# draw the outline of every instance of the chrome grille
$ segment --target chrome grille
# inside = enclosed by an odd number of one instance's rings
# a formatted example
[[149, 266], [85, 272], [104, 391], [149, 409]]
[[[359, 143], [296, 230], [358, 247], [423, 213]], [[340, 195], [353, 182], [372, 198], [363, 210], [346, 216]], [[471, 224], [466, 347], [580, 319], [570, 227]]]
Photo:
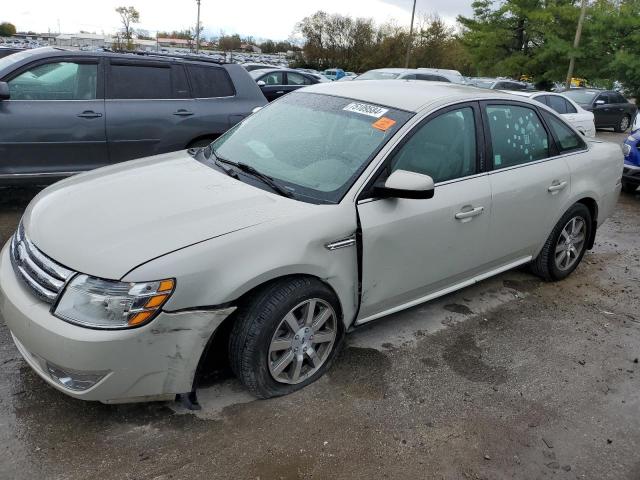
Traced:
[[54, 303], [65, 283], [75, 272], [55, 262], [44, 254], [26, 237], [21, 223], [12, 239], [10, 249], [10, 257], [15, 272], [18, 277], [36, 296], [48, 303]]

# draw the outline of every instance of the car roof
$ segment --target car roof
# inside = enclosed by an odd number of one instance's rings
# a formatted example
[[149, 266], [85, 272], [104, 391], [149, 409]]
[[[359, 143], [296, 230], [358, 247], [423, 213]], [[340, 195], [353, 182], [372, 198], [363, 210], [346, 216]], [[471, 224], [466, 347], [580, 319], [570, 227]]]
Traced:
[[302, 91], [307, 92], [345, 97], [364, 102], [377, 104], [408, 111], [417, 112], [430, 103], [447, 100], [456, 101], [490, 99], [513, 99], [510, 95], [499, 91], [483, 89], [459, 84], [440, 82], [426, 82], [418, 80], [369, 80], [365, 82], [343, 82], [321, 83], [306, 87]]

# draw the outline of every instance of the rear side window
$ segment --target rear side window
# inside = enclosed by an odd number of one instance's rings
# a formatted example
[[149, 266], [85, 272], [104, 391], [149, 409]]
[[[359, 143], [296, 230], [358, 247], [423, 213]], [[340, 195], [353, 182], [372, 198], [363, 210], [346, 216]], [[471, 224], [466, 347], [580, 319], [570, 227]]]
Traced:
[[494, 168], [501, 168], [519, 165], [549, 157], [549, 140], [548, 135], [539, 117], [533, 109], [521, 106], [511, 105], [487, 105], [486, 114], [492, 142]]
[[232, 82], [226, 72], [223, 68], [217, 67], [198, 65], [187, 65], [191, 83], [193, 96], [196, 98], [208, 98], [233, 96], [235, 92]]
[[615, 101], [615, 103], [628, 103], [626, 99], [619, 93], [614, 93], [609, 95], [613, 97], [613, 101]]
[[114, 99], [168, 99], [173, 98], [171, 87], [171, 68], [167, 67], [135, 65], [124, 65], [112, 64], [110, 68], [110, 73], [107, 83], [107, 98]]
[[287, 75], [287, 84], [290, 85], [308, 85], [312, 84], [311, 80], [309, 80], [306, 76], [296, 73], [292, 72], [288, 72]]
[[558, 148], [561, 153], [565, 153], [577, 150], [582, 150], [585, 146], [584, 142], [580, 137], [580, 136], [562, 122], [553, 116], [545, 112], [543, 114], [553, 133], [557, 140]]
[[564, 114], [569, 113], [567, 109], [567, 103], [562, 97], [556, 96], [548, 96], [548, 105], [559, 114]]
[[426, 74], [417, 74], [416, 77], [417, 80], [430, 81], [448, 82], [450, 81], [446, 78], [438, 75]]

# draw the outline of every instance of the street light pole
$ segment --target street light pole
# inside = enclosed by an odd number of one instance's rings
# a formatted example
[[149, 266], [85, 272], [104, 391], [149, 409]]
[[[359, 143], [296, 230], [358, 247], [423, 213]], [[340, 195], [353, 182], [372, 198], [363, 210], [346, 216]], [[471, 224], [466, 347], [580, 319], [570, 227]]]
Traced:
[[196, 0], [197, 4], [197, 15], [196, 36], [196, 54], [199, 53], [200, 33], [200, 6], [201, 0]]
[[418, 0], [414, 0], [413, 3], [413, 7], [412, 11], [410, 28], [409, 37], [406, 55], [405, 64], [405, 68], [408, 68], [411, 49], [412, 45], [413, 35], [413, 27], [416, 5], [416, 1]]
[[566, 88], [569, 89], [571, 88], [571, 82], [575, 65], [575, 51], [579, 46], [581, 35], [582, 28], [585, 16], [587, 5], [587, 0], [582, 0], [581, 10], [576, 31], [573, 46], [573, 50], [570, 56], [570, 61], [566, 79]]

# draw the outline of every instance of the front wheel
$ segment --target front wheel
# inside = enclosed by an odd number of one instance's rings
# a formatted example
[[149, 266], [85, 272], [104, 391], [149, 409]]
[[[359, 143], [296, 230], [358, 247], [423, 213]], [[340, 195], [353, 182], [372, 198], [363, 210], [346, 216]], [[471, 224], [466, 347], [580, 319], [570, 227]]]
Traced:
[[260, 398], [268, 398], [288, 394], [313, 382], [323, 375], [335, 357], [343, 337], [343, 329], [340, 322], [338, 301], [332, 291], [320, 281], [303, 277], [280, 280], [268, 285], [260, 290], [243, 306], [239, 308], [231, 334], [229, 346], [231, 368], [251, 393]]
[[572, 206], [562, 217], [558, 222], [549, 236], [539, 255], [531, 264], [532, 271], [546, 281], [557, 281], [565, 278], [575, 270], [583, 257], [591, 234], [592, 222], [590, 211], [585, 205], [578, 203]]
[[620, 133], [624, 132], [629, 128], [630, 124], [630, 117], [627, 115], [623, 115], [618, 124], [614, 129], [616, 132]]

